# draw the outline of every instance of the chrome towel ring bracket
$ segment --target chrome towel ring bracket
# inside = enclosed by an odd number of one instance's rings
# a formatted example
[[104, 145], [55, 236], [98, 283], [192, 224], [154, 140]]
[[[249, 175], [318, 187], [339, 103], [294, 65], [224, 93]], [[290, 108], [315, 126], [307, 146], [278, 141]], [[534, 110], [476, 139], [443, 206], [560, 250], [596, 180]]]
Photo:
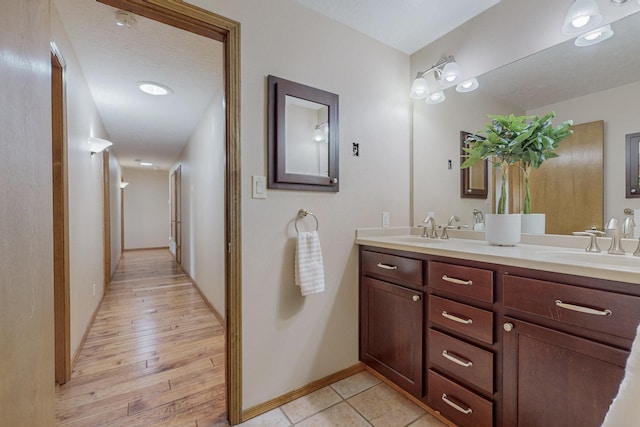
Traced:
[[299, 221], [303, 219], [309, 215], [311, 216], [315, 219], [316, 225], [316, 231], [318, 231], [319, 227], [319, 223], [318, 219], [315, 214], [305, 209], [300, 209], [297, 214], [297, 217], [294, 224], [296, 232], [299, 233], [298, 225], [298, 221]]

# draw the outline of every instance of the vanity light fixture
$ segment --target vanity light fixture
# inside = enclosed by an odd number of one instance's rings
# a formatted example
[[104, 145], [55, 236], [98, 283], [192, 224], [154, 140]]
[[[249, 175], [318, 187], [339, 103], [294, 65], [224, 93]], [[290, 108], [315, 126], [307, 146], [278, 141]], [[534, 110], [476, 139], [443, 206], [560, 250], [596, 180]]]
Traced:
[[126, 188], [129, 184], [129, 182], [123, 181], [121, 181], [120, 184], [120, 188], [122, 189]]
[[446, 99], [445, 95], [443, 91], [439, 91], [432, 94], [426, 98], [426, 103], [429, 104], [438, 104], [444, 102]]
[[111, 141], [104, 139], [93, 137], [89, 137], [88, 140], [89, 148], [91, 155], [102, 152], [109, 147], [113, 145]]
[[578, 35], [589, 31], [594, 28], [602, 21], [603, 17], [595, 0], [575, 0], [566, 15], [562, 29], [562, 32], [567, 35]]
[[468, 83], [466, 82], [460, 83], [462, 74], [459, 66], [452, 55], [442, 59], [435, 65], [424, 71], [418, 72], [416, 78], [411, 85], [410, 97], [415, 100], [424, 99], [426, 98], [426, 102], [430, 104], [437, 104], [443, 102], [445, 99], [444, 93], [441, 91], [431, 94], [430, 93], [426, 77], [429, 73], [433, 73], [435, 79], [442, 87], [447, 88], [457, 83], [464, 84], [467, 90], [457, 90], [460, 92], [468, 92], [477, 88], [479, 84], [475, 78], [468, 80], [468, 82], [474, 81], [476, 83]]
[[148, 81], [141, 81], [143, 82], [138, 82], [138, 86], [140, 90], [150, 95], [158, 96], [162, 96], [167, 95], [173, 93], [173, 90], [167, 86], [163, 85], [159, 83]]
[[313, 132], [313, 140], [317, 142], [327, 141], [328, 128], [328, 124], [327, 122], [323, 122], [315, 126], [315, 128]]
[[469, 79], [460, 83], [456, 86], [456, 91], [461, 93], [465, 93], [473, 91], [479, 87], [479, 84], [477, 78], [473, 78]]
[[614, 33], [610, 24], [591, 31], [576, 38], [574, 44], [579, 47], [583, 47], [593, 45], [603, 41], [611, 37]]

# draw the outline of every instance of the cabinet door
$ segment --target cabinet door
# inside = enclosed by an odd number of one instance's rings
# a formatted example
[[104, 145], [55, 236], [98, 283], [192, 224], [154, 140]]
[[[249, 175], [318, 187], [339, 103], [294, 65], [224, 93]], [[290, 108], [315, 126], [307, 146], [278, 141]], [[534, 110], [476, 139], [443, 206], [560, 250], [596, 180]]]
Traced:
[[574, 427], [600, 426], [611, 402], [615, 396], [624, 374], [624, 369], [628, 352], [602, 344], [506, 317], [504, 323], [504, 425], [512, 427]]
[[360, 348], [361, 360], [415, 396], [422, 397], [423, 335], [423, 314], [424, 310], [423, 293], [374, 279], [363, 277], [361, 284], [361, 315]]

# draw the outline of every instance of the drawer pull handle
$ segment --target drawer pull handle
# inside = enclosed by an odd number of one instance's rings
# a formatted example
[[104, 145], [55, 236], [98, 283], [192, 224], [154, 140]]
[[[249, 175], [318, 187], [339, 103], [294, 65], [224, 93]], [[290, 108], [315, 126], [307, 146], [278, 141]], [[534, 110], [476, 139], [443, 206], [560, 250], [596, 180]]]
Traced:
[[599, 310], [587, 307], [562, 302], [560, 299], [555, 301], [556, 306], [566, 309], [583, 313], [602, 316], [610, 316], [612, 313], [612, 311], [608, 309], [603, 310]]
[[394, 265], [394, 266], [381, 263], [379, 263], [376, 265], [380, 268], [382, 268], [388, 270], [397, 270], [398, 268], [399, 267]]
[[442, 396], [442, 400], [450, 406], [460, 412], [467, 415], [472, 413], [472, 409], [470, 407], [464, 408], [454, 402], [450, 400], [447, 394], [443, 393]]
[[447, 275], [443, 275], [442, 278], [444, 281], [456, 284], [463, 285], [469, 285], [469, 286], [473, 284], [472, 280], [464, 280], [448, 277]]
[[442, 316], [448, 319], [459, 323], [466, 324], [472, 324], [472, 319], [468, 318], [466, 319], [450, 314], [446, 311], [442, 311]]
[[413, 301], [416, 302], [420, 300], [421, 299], [420, 295], [413, 295], [412, 298]]
[[442, 352], [442, 356], [448, 360], [454, 363], [464, 367], [470, 367], [474, 364], [470, 361], [461, 360], [461, 359], [452, 355], [447, 352], [447, 350], [443, 350]]

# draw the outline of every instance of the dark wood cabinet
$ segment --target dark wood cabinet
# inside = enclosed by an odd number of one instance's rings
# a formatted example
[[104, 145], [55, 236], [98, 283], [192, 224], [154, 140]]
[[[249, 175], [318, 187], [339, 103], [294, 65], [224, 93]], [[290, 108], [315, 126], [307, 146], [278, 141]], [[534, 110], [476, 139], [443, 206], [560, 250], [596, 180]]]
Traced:
[[364, 277], [361, 284], [361, 346], [360, 350], [361, 360], [368, 364], [416, 397], [422, 397], [422, 369], [423, 353], [422, 349], [423, 313], [423, 293], [371, 278]]
[[600, 426], [623, 377], [625, 364], [628, 352], [610, 346], [511, 318], [505, 317], [504, 342], [504, 420], [503, 425], [513, 427], [595, 427]]

